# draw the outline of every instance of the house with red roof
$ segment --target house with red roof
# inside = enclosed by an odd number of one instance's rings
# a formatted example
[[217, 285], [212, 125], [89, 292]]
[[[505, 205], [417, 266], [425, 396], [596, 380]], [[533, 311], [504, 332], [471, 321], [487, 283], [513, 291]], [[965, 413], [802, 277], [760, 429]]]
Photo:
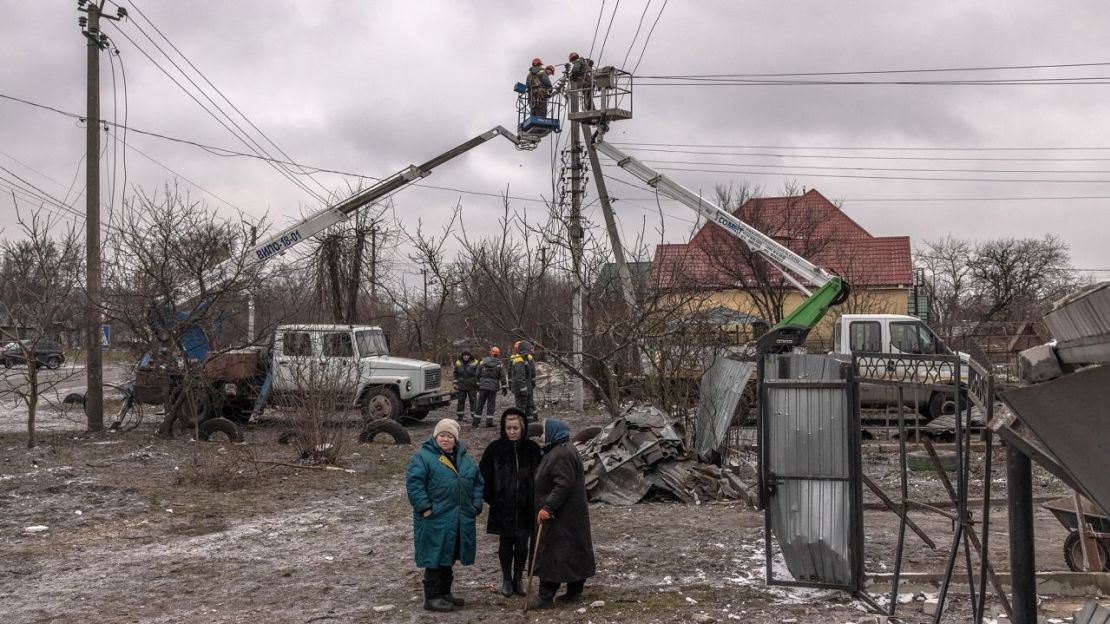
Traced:
[[[844, 304], [832, 310], [822, 325], [814, 330], [813, 338], [828, 337], [832, 322], [840, 313], [887, 313], [906, 314], [913, 278], [910, 238], [906, 236], [873, 236], [815, 189], [796, 196], [751, 198], [734, 209], [734, 215], [825, 270], [845, 277], [851, 286], [852, 294]], [[772, 325], [804, 300], [804, 296], [775, 269], [718, 226], [706, 223], [686, 244], [662, 244], [657, 246], [649, 277], [649, 286], [660, 291], [690, 294], [696, 292], [698, 304], [709, 308], [728, 308], [763, 320]]]

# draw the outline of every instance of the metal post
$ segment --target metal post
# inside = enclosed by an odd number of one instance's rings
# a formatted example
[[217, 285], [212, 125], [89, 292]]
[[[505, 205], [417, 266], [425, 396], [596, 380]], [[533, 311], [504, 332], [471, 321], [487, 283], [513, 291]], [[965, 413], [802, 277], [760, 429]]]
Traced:
[[1012, 624], [1035, 624], [1037, 620], [1037, 598], [1035, 566], [1033, 518], [1032, 472], [1030, 459], [1013, 445], [1007, 445], [1007, 487], [1009, 526], [1011, 576], [1011, 592], [1013, 615]]
[[255, 302], [253, 293], [248, 293], [248, 315], [247, 340], [248, 344], [253, 344], [255, 337]]
[[[572, 187], [568, 231], [572, 260], [572, 268], [574, 273], [572, 303], [572, 364], [576, 370], [581, 371], [583, 360], [583, 288], [580, 275], [583, 234], [581, 223], [581, 200], [583, 191], [581, 153], [582, 149], [581, 136], [578, 121], [572, 121], [571, 144], [571, 179]], [[576, 375], [572, 377], [572, 409], [578, 412], [583, 411], [583, 387], [581, 379]], [[571, 98], [571, 111], [575, 114], [579, 109], [580, 93]]]
[[635, 298], [630, 271], [627, 265], [618, 229], [615, 221], [615, 217], [597, 153], [590, 139], [588, 128], [579, 124], [581, 129], [598, 194], [621, 284], [622, 294], [626, 304], [631, 309], [635, 309]]
[[99, 140], [100, 122], [99, 98], [100, 7], [96, 1], [88, 3], [87, 48], [86, 181], [86, 258], [87, 265], [86, 286], [87, 299], [86, 318], [86, 364], [87, 386], [85, 407], [88, 431], [94, 432], [103, 430], [103, 376], [100, 340], [101, 324], [101, 269], [100, 246]]

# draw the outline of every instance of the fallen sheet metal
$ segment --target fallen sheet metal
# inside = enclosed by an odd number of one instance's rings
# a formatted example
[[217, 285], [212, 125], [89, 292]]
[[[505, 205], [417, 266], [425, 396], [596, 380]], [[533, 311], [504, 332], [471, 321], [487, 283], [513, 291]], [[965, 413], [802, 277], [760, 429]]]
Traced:
[[702, 463], [692, 456], [678, 428], [665, 413], [653, 407], [634, 406], [627, 409], [622, 416], [606, 426], [592, 439], [577, 444], [584, 463], [587, 492], [590, 500], [624, 505], [636, 503], [653, 491], [687, 503], [740, 498], [751, 501], [751, 496], [738, 476], [729, 470]]
[[1110, 365], [1101, 365], [1063, 376], [1048, 382], [1007, 391], [1001, 394], [1002, 399], [1013, 412], [1039, 439], [1051, 454], [1076, 481], [1073, 485], [1104, 509], [1110, 510], [1110, 473], [1106, 469], [1106, 461], [1110, 454], [1110, 436], [1105, 435], [1110, 429]]
[[697, 438], [695, 443], [696, 451], [703, 460], [709, 461], [713, 452], [719, 449], [725, 440], [729, 426], [745, 388], [755, 369], [755, 362], [743, 361], [729, 357], [717, 357], [705, 371], [700, 381], [699, 400], [697, 415]]

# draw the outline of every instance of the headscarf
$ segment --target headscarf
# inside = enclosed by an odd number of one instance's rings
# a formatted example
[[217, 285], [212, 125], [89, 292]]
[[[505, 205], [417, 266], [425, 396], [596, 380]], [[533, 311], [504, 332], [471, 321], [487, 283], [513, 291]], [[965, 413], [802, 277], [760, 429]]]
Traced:
[[543, 448], [544, 453], [548, 452], [555, 446], [570, 439], [570, 431], [566, 424], [557, 419], [547, 418], [544, 422], [544, 438], [545, 444]]

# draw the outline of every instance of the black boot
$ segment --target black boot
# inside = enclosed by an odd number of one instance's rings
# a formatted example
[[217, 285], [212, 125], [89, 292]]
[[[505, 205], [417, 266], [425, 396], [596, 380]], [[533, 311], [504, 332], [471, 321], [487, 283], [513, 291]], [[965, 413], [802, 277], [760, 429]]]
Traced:
[[515, 593], [514, 588], [514, 582], [511, 576], [503, 574], [503, 584], [501, 590], [502, 595], [506, 597], [511, 597]]
[[441, 568], [442, 572], [442, 583], [441, 588], [442, 598], [455, 607], [461, 607], [465, 605], [465, 600], [455, 596], [451, 593], [454, 577], [452, 567]]
[[518, 596], [523, 596], [527, 595], [523, 582], [523, 570], [514, 572], [512, 580], [512, 593]]
[[441, 595], [441, 577], [438, 569], [429, 568], [425, 570], [424, 581], [424, 609], [430, 611], [445, 612], [454, 610], [454, 605], [444, 599]]

